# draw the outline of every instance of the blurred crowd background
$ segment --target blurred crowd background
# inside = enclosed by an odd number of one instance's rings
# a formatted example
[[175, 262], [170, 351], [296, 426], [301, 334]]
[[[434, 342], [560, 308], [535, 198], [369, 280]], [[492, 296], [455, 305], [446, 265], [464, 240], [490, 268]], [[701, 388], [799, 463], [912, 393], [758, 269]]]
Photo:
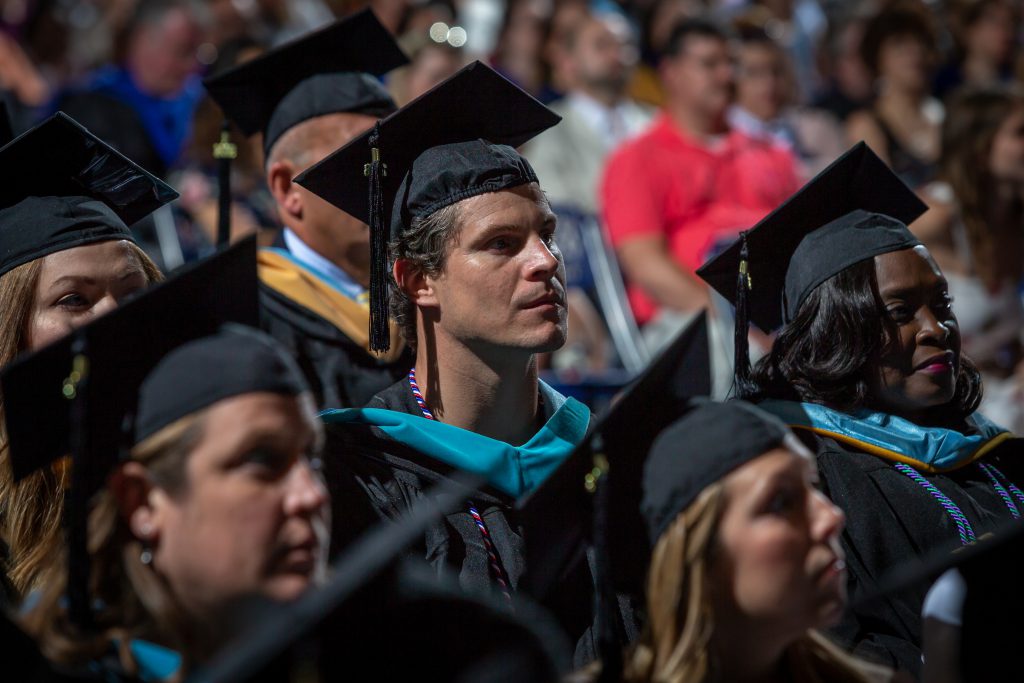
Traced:
[[[558, 241], [565, 254], [571, 291], [571, 339], [547, 364], [565, 384], [600, 387], [637, 372], [682, 320], [708, 305], [724, 320], [730, 315], [692, 275], [694, 268], [741, 229], [749, 227], [857, 140], [865, 140], [933, 208], [913, 228], [930, 248], [951, 283], [967, 351], [985, 372], [990, 416], [1021, 432], [1021, 364], [1024, 162], [1024, 107], [1015, 86], [1023, 75], [1021, 3], [1014, 0], [934, 0], [930, 3], [851, 0], [374, 0], [369, 4], [406, 50], [412, 62], [386, 79], [399, 106], [408, 102], [474, 59], [485, 61], [564, 116], [564, 122], [525, 148], [560, 219]], [[353, 0], [3, 0], [0, 16], [0, 89], [17, 133], [60, 108], [182, 193], [172, 210], [137, 228], [148, 250], [167, 271], [212, 251], [217, 213], [216, 167], [211, 148], [220, 136], [222, 115], [202, 90], [201, 79], [365, 6]], [[257, 232], [269, 244], [279, 227], [274, 203], [265, 186], [261, 143], [234, 132], [240, 153], [232, 172], [232, 236]], [[754, 332], [753, 349], [766, 349], [771, 338]]]

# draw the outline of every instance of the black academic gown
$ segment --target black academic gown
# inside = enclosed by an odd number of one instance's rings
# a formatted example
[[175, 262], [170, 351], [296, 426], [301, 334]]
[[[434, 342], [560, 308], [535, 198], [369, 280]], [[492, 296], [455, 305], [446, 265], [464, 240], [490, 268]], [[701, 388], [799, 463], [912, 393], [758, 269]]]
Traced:
[[[327, 424], [327, 457], [341, 456], [345, 461], [345, 470], [353, 475], [382, 519], [396, 519], [405, 513], [414, 503], [451, 474], [452, 468], [388, 437], [371, 426]], [[466, 506], [430, 529], [419, 546], [412, 549], [410, 554], [422, 557], [441, 574], [447, 571], [455, 573], [463, 589], [474, 592], [496, 590], [481, 534]], [[597, 646], [592, 632], [594, 584], [586, 549], [580, 546], [570, 567], [558, 581], [548, 600], [540, 603], [552, 613], [575, 646], [574, 667], [597, 658]], [[523, 530], [516, 518], [513, 498], [493, 487], [486, 487], [473, 496], [472, 501], [483, 519], [514, 593], [525, 571]], [[403, 379], [376, 396], [366, 407], [386, 409], [416, 415], [422, 415], [407, 382]], [[622, 638], [633, 641], [637, 634], [636, 617], [628, 601], [620, 600], [619, 629]], [[554, 411], [549, 402], [544, 402], [547, 420]]]
[[[328, 320], [261, 280], [259, 291], [259, 300], [261, 327], [292, 353], [310, 386], [319, 409], [360, 407], [364, 405], [378, 392], [389, 386], [407, 373], [414, 359], [408, 349], [391, 362], [379, 360]], [[284, 248], [283, 240], [279, 240], [275, 247]], [[368, 321], [363, 324], [368, 328]]]
[[[841, 539], [846, 555], [850, 604], [874, 590], [886, 572], [936, 549], [959, 543], [958, 527], [940, 504], [922, 486], [894, 468], [889, 460], [845, 447], [833, 439], [801, 431], [797, 433], [816, 451], [822, 489], [846, 514], [846, 526]], [[921, 676], [922, 605], [929, 586], [922, 585], [848, 611], [833, 633], [842, 644], [868, 659]], [[926, 479], [959, 506], [978, 537], [1013, 518], [1009, 510], [977, 463], [946, 474], [926, 475]], [[1018, 486], [1024, 484], [1023, 440], [1013, 440], [1003, 443], [981, 461], [994, 465]]]

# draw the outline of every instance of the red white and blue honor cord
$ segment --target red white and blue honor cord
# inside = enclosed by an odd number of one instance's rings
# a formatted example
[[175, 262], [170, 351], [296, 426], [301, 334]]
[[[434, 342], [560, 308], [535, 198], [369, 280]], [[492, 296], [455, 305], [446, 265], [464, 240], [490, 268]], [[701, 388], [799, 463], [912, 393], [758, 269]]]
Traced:
[[[480, 532], [484, 547], [488, 557], [491, 573], [501, 592], [511, 607], [512, 600], [510, 583], [498, 556], [485, 523], [481, 515], [473, 502], [469, 500], [469, 512]], [[408, 375], [409, 384], [414, 397], [424, 417], [431, 420], [437, 420], [429, 409], [417, 384], [415, 376], [415, 368], [412, 368]]]

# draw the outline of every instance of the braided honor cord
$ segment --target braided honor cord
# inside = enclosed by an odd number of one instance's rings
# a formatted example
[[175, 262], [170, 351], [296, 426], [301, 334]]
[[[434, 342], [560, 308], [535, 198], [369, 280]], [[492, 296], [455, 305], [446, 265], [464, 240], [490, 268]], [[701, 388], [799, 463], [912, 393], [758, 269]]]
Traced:
[[894, 467], [923, 488], [940, 503], [957, 527], [961, 543], [966, 545], [976, 540], [975, 533], [969, 522], [957, 505], [912, 467], [902, 463], [895, 463]]
[[[512, 601], [510, 583], [502, 566], [497, 554], [485, 523], [474, 503], [469, 501], [469, 512], [479, 531], [488, 557], [491, 573], [498, 586], [500, 591], [510, 606]], [[436, 419], [427, 406], [415, 378], [415, 368], [411, 368], [408, 377], [408, 381], [414, 397], [424, 417], [431, 420]]]

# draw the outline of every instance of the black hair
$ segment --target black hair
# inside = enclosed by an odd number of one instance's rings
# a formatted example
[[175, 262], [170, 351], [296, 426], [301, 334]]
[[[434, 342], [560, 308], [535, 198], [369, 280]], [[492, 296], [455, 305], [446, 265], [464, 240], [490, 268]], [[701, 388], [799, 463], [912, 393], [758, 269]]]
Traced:
[[860, 48], [863, 61], [872, 74], [879, 76], [879, 59], [883, 44], [893, 37], [912, 36], [921, 42], [929, 52], [935, 53], [937, 48], [936, 37], [928, 16], [920, 11], [907, 8], [897, 8], [884, 11], [870, 19], [866, 25]]
[[663, 51], [663, 57], [676, 57], [681, 54], [690, 38], [695, 36], [723, 41], [728, 41], [729, 35], [724, 28], [708, 20], [699, 18], [686, 18], [677, 23], [670, 34]]
[[[753, 391], [749, 398], [755, 401], [769, 398], [822, 404], [838, 410], [847, 411], [872, 407], [868, 368], [898, 336], [896, 325], [886, 313], [878, 289], [873, 259], [867, 259], [849, 267], [821, 284], [808, 295], [792, 320], [781, 329], [769, 354], [759, 361], [752, 372]], [[961, 354], [954, 396], [948, 403], [929, 411], [928, 422], [948, 426], [959, 425], [981, 404], [982, 384], [979, 371], [970, 359]]]

